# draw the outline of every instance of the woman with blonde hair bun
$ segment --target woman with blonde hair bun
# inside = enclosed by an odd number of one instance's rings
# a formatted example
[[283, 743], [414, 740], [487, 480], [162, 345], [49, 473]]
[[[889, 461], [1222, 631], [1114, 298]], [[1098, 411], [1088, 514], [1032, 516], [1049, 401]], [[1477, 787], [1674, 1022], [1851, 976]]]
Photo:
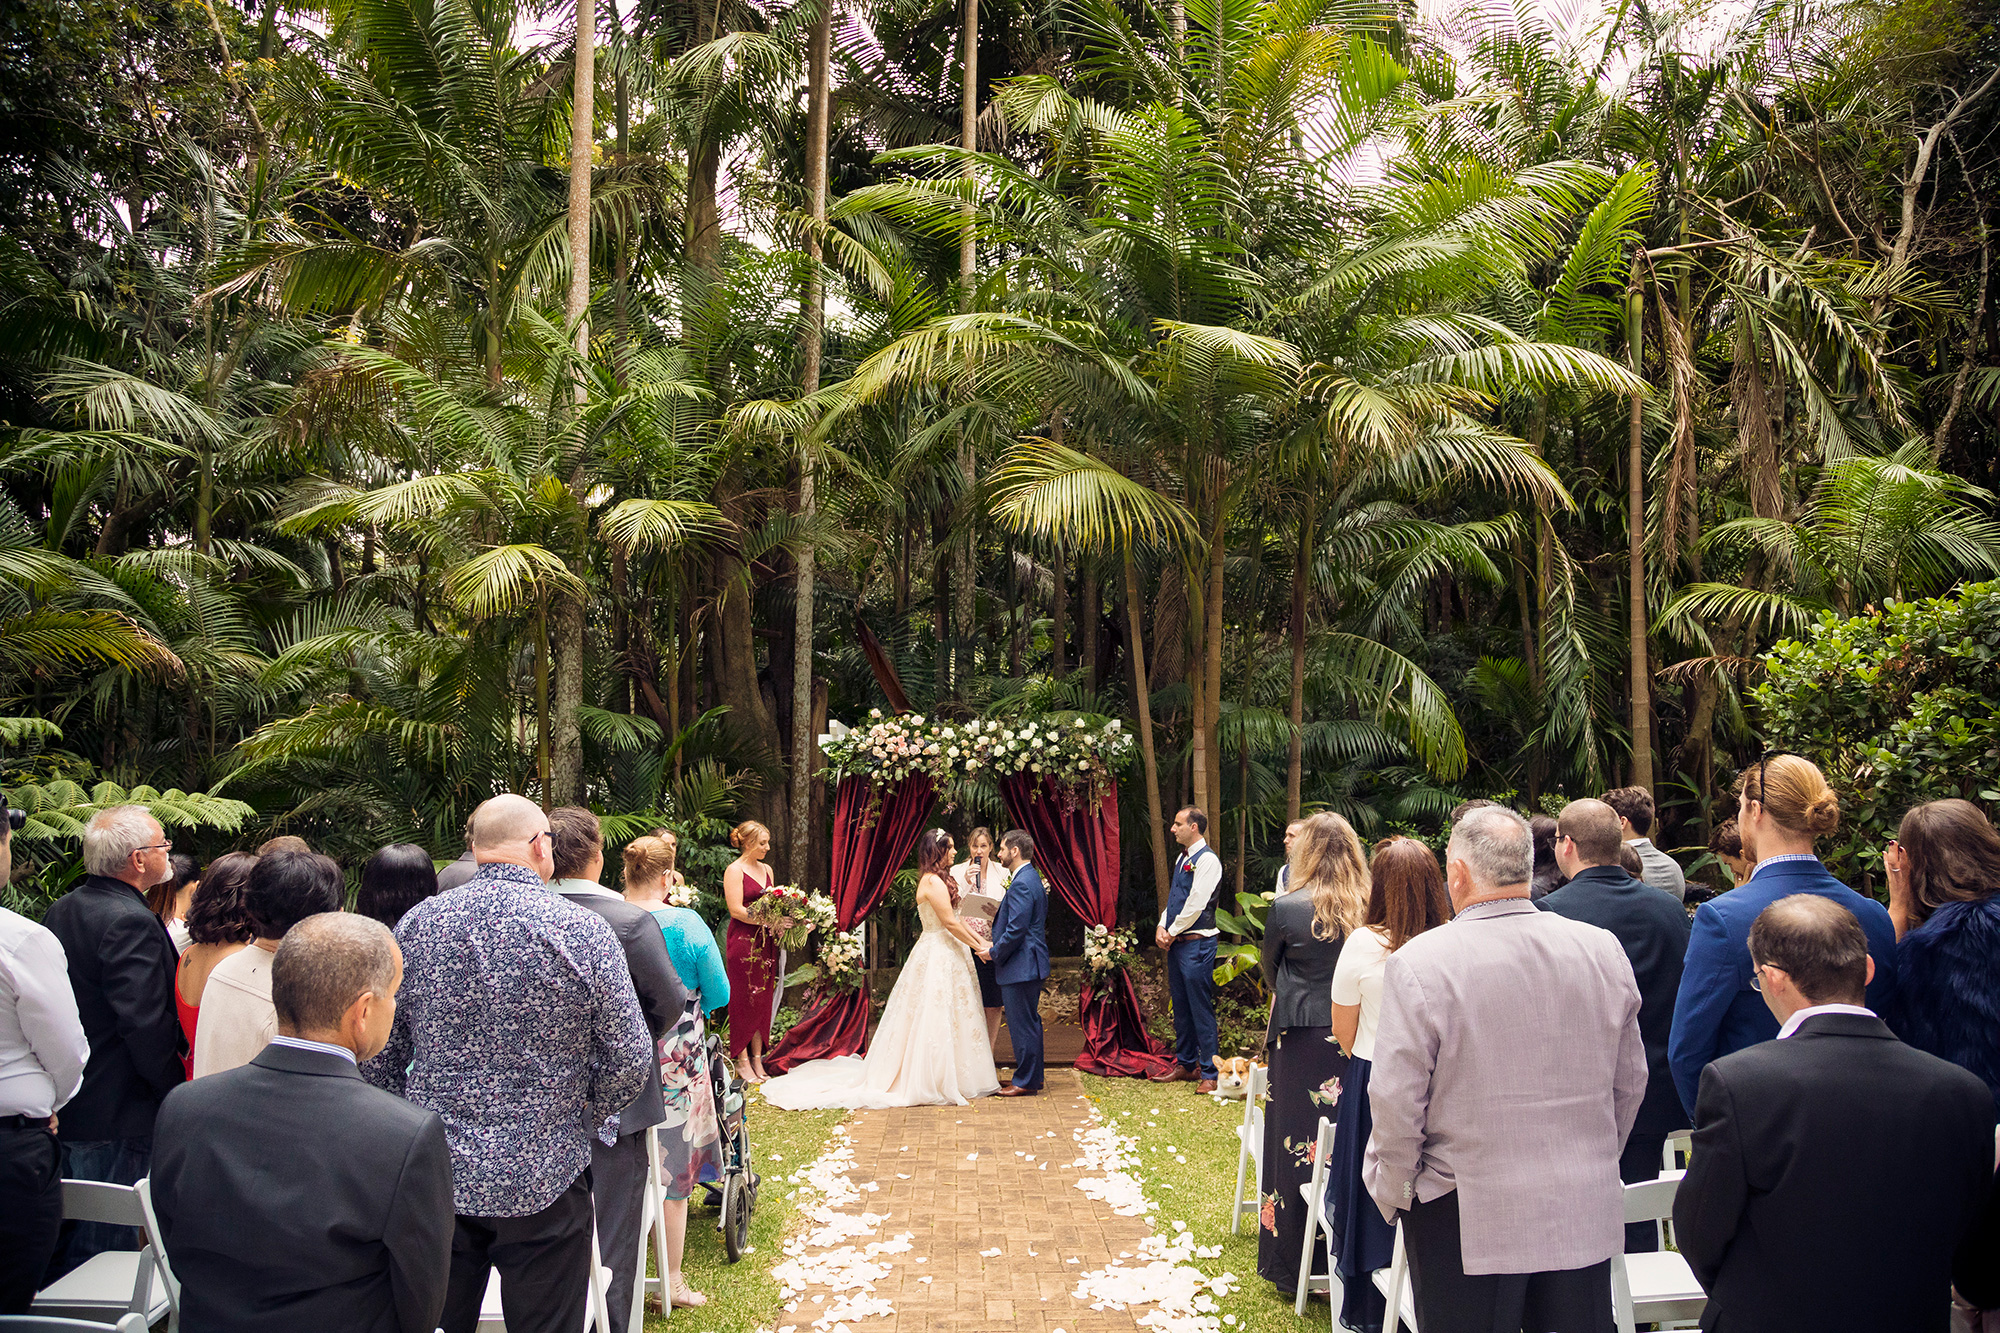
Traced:
[[730, 984], [711, 930], [695, 911], [668, 902], [677, 880], [671, 829], [636, 839], [623, 849], [623, 897], [648, 911], [659, 924], [671, 961], [690, 998], [685, 1012], [655, 1047], [661, 1070], [664, 1118], [658, 1126], [662, 1174], [662, 1216], [666, 1231], [669, 1299], [675, 1308], [704, 1306], [708, 1298], [688, 1285], [682, 1268], [689, 1197], [705, 1169], [720, 1169], [720, 1126], [708, 1072], [704, 1015], [730, 1001]]
[[[1264, 981], [1273, 998], [1266, 1043], [1270, 1097], [1266, 1107], [1257, 1271], [1287, 1296], [1294, 1292], [1309, 1218], [1299, 1187], [1311, 1179], [1318, 1118], [1331, 1113], [1348, 1060], [1331, 1041], [1330, 982], [1347, 937], [1364, 922], [1369, 896], [1369, 873], [1361, 843], [1351, 825], [1338, 814], [1321, 811], [1288, 830], [1288, 889], [1273, 901], [1267, 913], [1261, 959]], [[1312, 1271], [1324, 1270], [1323, 1250]]]
[[1867, 991], [1868, 1007], [1879, 1014], [1896, 989], [1896, 935], [1888, 911], [1875, 899], [1859, 894], [1837, 880], [1816, 857], [1815, 841], [1839, 827], [1839, 800], [1819, 768], [1804, 756], [1773, 750], [1744, 770], [1738, 782], [1737, 828], [1743, 856], [1755, 866], [1742, 885], [1701, 905], [1696, 911], [1673, 1016], [1667, 1056], [1684, 1109], [1693, 1114], [1703, 1067], [1722, 1056], [1779, 1036], [1779, 1026], [1755, 985], [1748, 945], [1749, 929], [1764, 908], [1789, 895], [1809, 893], [1829, 898], [1850, 910], [1866, 932], [1875, 971]]
[[762, 1061], [771, 1030], [779, 988], [779, 947], [774, 933], [751, 919], [747, 906], [775, 885], [775, 875], [763, 861], [772, 843], [769, 829], [755, 821], [745, 821], [732, 830], [729, 843], [741, 853], [723, 872], [723, 894], [730, 918], [726, 932], [725, 955], [731, 996], [728, 1008], [728, 1038], [738, 1073], [748, 1082], [761, 1083], [768, 1079]]

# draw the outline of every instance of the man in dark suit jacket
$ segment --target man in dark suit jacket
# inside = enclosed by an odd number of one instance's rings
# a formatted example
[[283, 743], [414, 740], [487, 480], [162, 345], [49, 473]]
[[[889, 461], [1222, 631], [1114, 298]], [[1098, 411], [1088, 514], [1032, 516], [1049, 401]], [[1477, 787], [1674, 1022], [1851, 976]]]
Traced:
[[249, 1064], [186, 1084], [169, 1095], [158, 1118], [152, 1189], [166, 1253], [182, 1284], [182, 1320], [191, 1333], [265, 1333], [278, 1329], [338, 1329], [345, 1333], [433, 1333], [446, 1295], [454, 1222], [450, 1155], [440, 1117], [364, 1082], [355, 1064], [380, 1052], [389, 1034], [402, 974], [401, 956], [387, 928], [365, 916], [329, 913], [307, 918], [288, 931], [272, 962], [272, 995], [280, 1034]]
[[[81, 1089], [62, 1110], [58, 1126], [63, 1177], [129, 1185], [148, 1175], [155, 1118], [162, 1098], [184, 1080], [181, 1033], [172, 997], [178, 953], [162, 921], [146, 906], [144, 891], [169, 877], [171, 844], [157, 819], [143, 806], [129, 805], [100, 810], [87, 824], [81, 843], [87, 877], [50, 907], [43, 922], [66, 954], [70, 985], [91, 1051]], [[139, 1248], [135, 1229], [92, 1223], [65, 1223], [50, 1278], [71, 1271], [99, 1252]]]
[[[1665, 1137], [1690, 1123], [1674, 1085], [1667, 1057], [1668, 1041], [1689, 935], [1688, 917], [1677, 899], [1628, 874], [1617, 862], [1623, 833], [1619, 814], [1605, 802], [1585, 798], [1568, 804], [1558, 820], [1555, 855], [1568, 883], [1538, 900], [1542, 909], [1610, 931], [1617, 938], [1631, 964], [1642, 1002], [1638, 1019], [1648, 1067], [1646, 1095], [1620, 1157], [1620, 1176], [1627, 1184], [1654, 1179], [1660, 1174]], [[1627, 1225], [1625, 1252], [1646, 1252], [1658, 1249], [1658, 1229], [1654, 1223]]]
[[1977, 1076], [1902, 1043], [1862, 1004], [1872, 969], [1867, 936], [1848, 909], [1818, 894], [1785, 897], [1759, 914], [1748, 939], [1757, 983], [1780, 1027], [1779, 1039], [1744, 1049], [1707, 1065], [1701, 1076], [1691, 1164], [1674, 1204], [1675, 1239], [1710, 1296], [1701, 1327], [1722, 1333], [1789, 1333], [1841, 1328], [1880, 1333], [1945, 1333], [1949, 1323], [1952, 1254], [1978, 1217], [1993, 1179], [1992, 1094]]
[[[549, 813], [555, 879], [550, 886], [564, 898], [606, 919], [619, 939], [641, 1009], [655, 1044], [679, 1023], [689, 998], [669, 955], [658, 921], [648, 912], [599, 884], [604, 867], [601, 827], [594, 813], [579, 807], [561, 807]], [[632, 1297], [640, 1272], [647, 1162], [645, 1130], [666, 1119], [658, 1060], [647, 1062], [645, 1088], [618, 1114], [616, 1142], [607, 1146], [599, 1136], [592, 1144], [592, 1190], [602, 1261], [613, 1271], [608, 1296], [611, 1333], [627, 1333]]]
[[1046, 941], [1047, 892], [1042, 878], [1032, 864], [1035, 843], [1025, 831], [1017, 829], [1002, 835], [997, 858], [1010, 875], [1007, 891], [993, 922], [991, 944], [985, 953], [994, 964], [1015, 1059], [1013, 1078], [997, 1095], [1021, 1096], [1037, 1094], [1043, 1087], [1043, 1028], [1039, 1011], [1040, 997], [1051, 968]]

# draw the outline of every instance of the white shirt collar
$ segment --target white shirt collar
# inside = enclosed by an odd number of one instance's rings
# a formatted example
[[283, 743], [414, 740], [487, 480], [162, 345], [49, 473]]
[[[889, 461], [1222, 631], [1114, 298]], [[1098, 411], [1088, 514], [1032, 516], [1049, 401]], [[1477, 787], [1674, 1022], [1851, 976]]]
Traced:
[[1782, 1025], [1777, 1039], [1790, 1038], [1807, 1018], [1822, 1014], [1848, 1014], [1875, 1017], [1874, 1011], [1862, 1006], [1836, 1003], [1812, 1006], [1798, 1010]]
[[597, 895], [622, 899], [622, 895], [604, 888], [596, 882], [578, 878], [568, 878], [555, 881], [550, 884], [551, 889], [561, 894], [576, 894]]
[[346, 1047], [287, 1035], [279, 1034], [272, 1038], [270, 1044], [288, 1047], [294, 1049], [339, 1055], [343, 1057], [351, 1064], [358, 1064], [355, 1053]]
[[1183, 861], [1191, 861], [1201, 852], [1207, 850], [1207, 844], [1205, 838], [1198, 838], [1196, 842], [1184, 848], [1182, 855]]

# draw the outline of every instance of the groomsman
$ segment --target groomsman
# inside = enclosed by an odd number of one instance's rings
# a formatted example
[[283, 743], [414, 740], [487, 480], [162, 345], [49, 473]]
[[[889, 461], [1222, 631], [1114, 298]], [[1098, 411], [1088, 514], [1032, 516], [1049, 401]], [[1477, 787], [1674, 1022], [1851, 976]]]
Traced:
[[1156, 927], [1156, 943], [1167, 955], [1167, 970], [1174, 1015], [1176, 1067], [1173, 1071], [1153, 1076], [1153, 1082], [1199, 1081], [1197, 1092], [1208, 1093], [1216, 1091], [1217, 1022], [1214, 1007], [1214, 971], [1217, 945], [1216, 896], [1223, 875], [1220, 860], [1204, 840], [1208, 819], [1200, 808], [1189, 806], [1178, 810], [1170, 830], [1183, 851], [1176, 865], [1167, 906]]
[[988, 957], [994, 965], [1015, 1058], [1014, 1072], [1009, 1084], [998, 1092], [1003, 1096], [1035, 1096], [1043, 1088], [1043, 1029], [1038, 1006], [1050, 968], [1046, 937], [1047, 892], [1041, 876], [1032, 864], [1034, 844], [1027, 832], [1015, 829], [1001, 836], [997, 858], [1010, 875], [1005, 895], [994, 920]]

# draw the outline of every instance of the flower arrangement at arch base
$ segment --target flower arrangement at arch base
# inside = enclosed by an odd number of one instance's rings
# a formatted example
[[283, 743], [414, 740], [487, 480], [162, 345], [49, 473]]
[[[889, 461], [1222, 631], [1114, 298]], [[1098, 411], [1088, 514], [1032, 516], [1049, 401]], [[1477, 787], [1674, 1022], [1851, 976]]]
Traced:
[[1113, 929], [1101, 924], [1093, 924], [1086, 929], [1083, 940], [1083, 957], [1092, 986], [1098, 986], [1111, 975], [1128, 969], [1139, 962], [1134, 931], [1130, 926]]

